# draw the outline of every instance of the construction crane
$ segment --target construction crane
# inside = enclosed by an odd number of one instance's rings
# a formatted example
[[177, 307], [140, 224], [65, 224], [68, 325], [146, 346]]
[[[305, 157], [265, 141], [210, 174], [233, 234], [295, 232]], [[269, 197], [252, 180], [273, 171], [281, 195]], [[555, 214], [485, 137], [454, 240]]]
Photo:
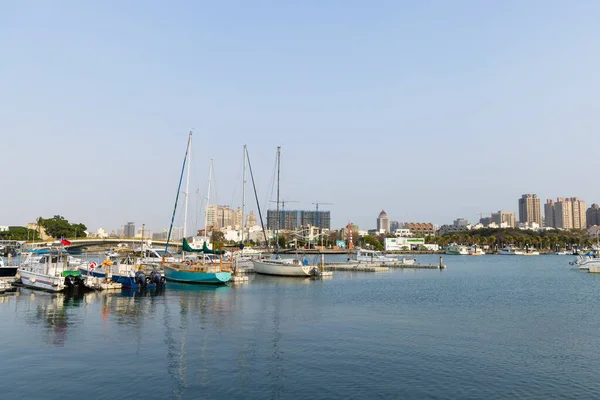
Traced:
[[319, 207], [320, 203], [322, 205], [334, 205], [333, 203], [319, 202], [314, 202], [316, 203], [311, 203], [316, 206], [316, 211], [319, 211]]
[[[281, 211], [284, 211], [285, 209], [285, 204], [288, 203], [299, 203], [299, 201], [282, 200], [280, 202], [282, 206]], [[269, 202], [275, 203], [277, 202], [272, 200]]]

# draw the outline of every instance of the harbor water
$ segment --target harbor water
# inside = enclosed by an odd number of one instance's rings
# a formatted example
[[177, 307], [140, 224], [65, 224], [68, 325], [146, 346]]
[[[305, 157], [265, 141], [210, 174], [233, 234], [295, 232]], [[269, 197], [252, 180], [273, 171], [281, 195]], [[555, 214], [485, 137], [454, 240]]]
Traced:
[[[595, 373], [600, 370], [600, 314], [596, 308], [600, 292], [600, 275], [579, 271], [567, 263], [573, 257], [551, 256], [444, 256], [445, 270], [391, 270], [385, 273], [335, 272], [333, 277], [323, 280], [253, 276], [243, 285], [214, 287], [168, 283], [164, 291], [127, 291], [88, 293], [80, 295], [52, 294], [22, 289], [0, 297], [0, 369], [2, 398], [43, 399], [136, 399], [261, 398], [283, 399], [382, 398], [429, 399], [600, 398], [600, 381]], [[418, 262], [436, 264], [439, 256], [417, 256]]]

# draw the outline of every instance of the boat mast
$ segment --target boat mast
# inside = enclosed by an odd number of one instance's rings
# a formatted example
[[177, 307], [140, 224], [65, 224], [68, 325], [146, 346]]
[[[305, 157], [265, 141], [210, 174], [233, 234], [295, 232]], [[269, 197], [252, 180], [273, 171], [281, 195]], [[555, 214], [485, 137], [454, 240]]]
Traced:
[[244, 236], [245, 220], [244, 220], [246, 197], [246, 181], [247, 183], [246, 174], [246, 145], [244, 145], [243, 150], [243, 184], [242, 197], [243, 195], [242, 202], [242, 212], [241, 231], [242, 229], [241, 236], [242, 252], [243, 254]]
[[276, 210], [276, 216], [277, 214], [276, 223], [276, 242], [275, 246], [276, 250], [276, 253], [278, 253], [279, 246], [278, 241], [278, 234], [280, 226], [279, 204], [280, 202], [280, 186], [279, 188], [280, 180], [280, 150], [281, 146], [277, 146], [277, 187]]
[[165, 249], [165, 253], [167, 253], [173, 226], [177, 205], [182, 182], [189, 150], [191, 141], [192, 133], [190, 132], [187, 145], [182, 167], [176, 198], [171, 222], [169, 229], [166, 246]]
[[212, 175], [213, 163], [213, 159], [210, 159], [209, 168], [209, 172], [208, 189], [206, 206], [205, 211], [205, 218], [204, 222], [205, 230], [205, 236], [207, 239], [208, 235], [208, 225], [207, 227], [208, 219], [208, 213], [210, 198], [211, 181]]
[[188, 149], [188, 166], [186, 174], [186, 182], [185, 203], [184, 216], [183, 237], [187, 239], [187, 220], [189, 192], [190, 169], [191, 159], [191, 154], [192, 130], [189, 134]]

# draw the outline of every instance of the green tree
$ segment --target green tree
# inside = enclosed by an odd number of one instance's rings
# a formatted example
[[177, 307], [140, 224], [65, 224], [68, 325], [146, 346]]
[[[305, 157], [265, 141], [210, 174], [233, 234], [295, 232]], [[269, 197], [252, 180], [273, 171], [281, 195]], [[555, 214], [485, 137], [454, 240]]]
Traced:
[[377, 250], [382, 250], [385, 248], [384, 247], [379, 240], [378, 241], [375, 237], [368, 235], [363, 238], [365, 244], [370, 246]]

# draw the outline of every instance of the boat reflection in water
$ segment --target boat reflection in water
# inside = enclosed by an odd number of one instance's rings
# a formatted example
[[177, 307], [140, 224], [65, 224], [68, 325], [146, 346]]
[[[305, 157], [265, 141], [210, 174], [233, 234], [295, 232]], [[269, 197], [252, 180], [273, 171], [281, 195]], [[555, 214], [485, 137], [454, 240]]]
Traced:
[[64, 294], [54, 294], [46, 292], [35, 291], [27, 288], [21, 288], [19, 292], [19, 311], [25, 314], [25, 321], [30, 325], [44, 324], [46, 328], [44, 340], [50, 344], [63, 347], [67, 338], [68, 327], [79, 324], [76, 318], [71, 320], [69, 316], [71, 310], [83, 304], [83, 293], [75, 291]]
[[[209, 371], [214, 367], [206, 355], [208, 349], [206, 328], [211, 325], [222, 329], [225, 325], [224, 320], [231, 309], [231, 298], [235, 290], [227, 286], [181, 284], [174, 282], [168, 282], [168, 291], [164, 311], [165, 342], [169, 361], [167, 365], [168, 373], [174, 384], [173, 398], [183, 398], [188, 390], [192, 385], [209, 386]], [[194, 363], [200, 363], [201, 367], [195, 371], [193, 376], [188, 376], [187, 367], [188, 363], [187, 356], [189, 347], [197, 349], [193, 353], [199, 350], [199, 356], [194, 356]]]

